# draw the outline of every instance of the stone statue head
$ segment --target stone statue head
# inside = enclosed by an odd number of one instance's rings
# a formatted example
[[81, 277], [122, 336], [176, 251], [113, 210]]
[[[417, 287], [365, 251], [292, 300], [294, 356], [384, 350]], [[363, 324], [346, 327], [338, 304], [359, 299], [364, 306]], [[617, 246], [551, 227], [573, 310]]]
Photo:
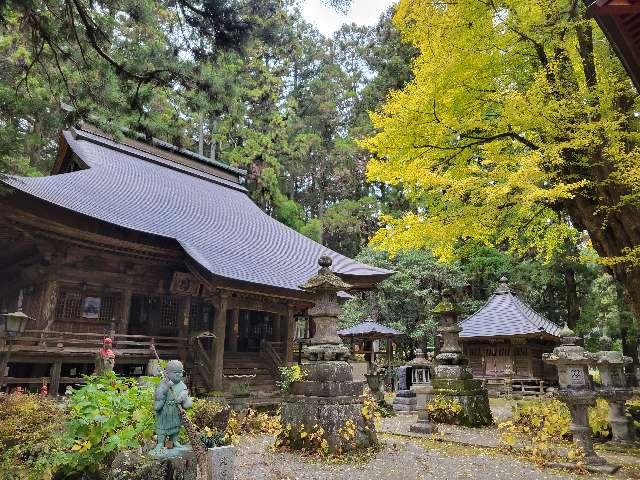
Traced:
[[183, 377], [183, 367], [182, 363], [178, 360], [170, 360], [167, 364], [165, 371], [166, 376], [172, 383], [176, 384], [182, 381]]

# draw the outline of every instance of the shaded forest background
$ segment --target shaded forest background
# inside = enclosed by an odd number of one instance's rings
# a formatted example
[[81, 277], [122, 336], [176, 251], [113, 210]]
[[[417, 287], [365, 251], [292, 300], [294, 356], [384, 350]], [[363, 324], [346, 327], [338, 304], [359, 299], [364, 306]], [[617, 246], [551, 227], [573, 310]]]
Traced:
[[[399, 272], [370, 295], [353, 299], [346, 306], [343, 323], [350, 324], [372, 315], [382, 322], [408, 332], [415, 343], [424, 345], [432, 339], [435, 325], [431, 312], [443, 287], [453, 287], [469, 313], [480, 306], [494, 290], [500, 277], [507, 276], [514, 290], [545, 316], [560, 324], [566, 322], [585, 336], [592, 348], [604, 328], [627, 353], [637, 352], [637, 324], [624, 300], [623, 289], [600, 264], [585, 235], [578, 234], [552, 257], [533, 247], [515, 252], [506, 245], [492, 245], [471, 241], [460, 247], [458, 258], [444, 264], [426, 249], [407, 250], [394, 255], [367, 247], [369, 238], [381, 227], [381, 214], [399, 217], [413, 208], [401, 188], [366, 180], [366, 167], [371, 154], [357, 142], [375, 133], [368, 112], [379, 110], [390, 94], [410, 81], [417, 49], [403, 42], [392, 21], [393, 10], [386, 11], [374, 27], [345, 25], [328, 39], [303, 19], [294, 0], [200, 1], [105, 0], [90, 3], [82, 0], [8, 1], [0, 5], [0, 174], [46, 175], [54, 160], [60, 129], [83, 118], [118, 136], [132, 131], [163, 139], [215, 160], [248, 169], [247, 184], [252, 199], [268, 214], [296, 230], [345, 255]], [[343, 8], [346, 2], [336, 1], [334, 7]]]

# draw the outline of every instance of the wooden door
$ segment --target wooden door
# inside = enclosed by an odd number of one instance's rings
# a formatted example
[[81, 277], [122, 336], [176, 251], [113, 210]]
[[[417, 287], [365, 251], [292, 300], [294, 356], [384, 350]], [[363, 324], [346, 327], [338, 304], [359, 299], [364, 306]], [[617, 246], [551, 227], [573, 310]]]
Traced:
[[485, 375], [492, 377], [500, 377], [504, 376], [504, 373], [507, 368], [511, 368], [511, 350], [509, 345], [496, 345], [494, 346], [486, 347], [485, 352]]

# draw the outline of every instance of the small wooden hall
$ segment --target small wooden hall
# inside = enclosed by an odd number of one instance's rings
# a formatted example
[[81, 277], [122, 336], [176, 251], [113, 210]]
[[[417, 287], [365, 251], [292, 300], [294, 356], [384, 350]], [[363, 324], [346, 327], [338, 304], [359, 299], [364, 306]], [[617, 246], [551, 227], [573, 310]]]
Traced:
[[292, 361], [295, 318], [304, 316], [312, 298], [299, 287], [317, 272], [319, 256], [330, 255], [334, 271], [356, 290], [369, 290], [392, 272], [362, 264], [326, 248], [271, 218], [252, 203], [243, 184], [245, 171], [156, 140], [146, 142], [131, 139], [117, 140], [87, 124], [82, 124], [61, 133], [57, 160], [49, 177], [0, 177], [4, 191], [0, 196], [0, 313], [24, 312], [30, 319], [25, 332], [11, 337], [0, 327], [0, 388], [48, 383], [51, 395], [64, 391], [65, 385], [81, 383], [81, 375], [92, 373], [95, 356], [105, 336], [112, 337], [116, 372], [128, 375], [142, 374], [153, 355], [152, 344], [162, 358], [181, 358], [193, 386], [207, 391], [225, 389], [225, 374], [254, 373], [253, 384], [271, 384], [278, 367]]
[[557, 384], [557, 375], [554, 368], [542, 362], [542, 353], [551, 352], [560, 341], [558, 335], [560, 327], [536, 312], [513, 292], [507, 283], [507, 279], [503, 277], [495, 291], [483, 306], [476, 312], [460, 322], [461, 331], [460, 336], [464, 351], [469, 360], [469, 365], [475, 377], [486, 378], [503, 378], [508, 375], [518, 380], [543, 381], [548, 384]]

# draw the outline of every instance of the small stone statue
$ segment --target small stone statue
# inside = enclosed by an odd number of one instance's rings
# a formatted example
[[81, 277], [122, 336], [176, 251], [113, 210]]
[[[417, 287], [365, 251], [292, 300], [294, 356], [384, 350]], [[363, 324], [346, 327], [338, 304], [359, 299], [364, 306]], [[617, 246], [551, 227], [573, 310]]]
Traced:
[[98, 352], [96, 356], [95, 366], [95, 370], [94, 374], [101, 375], [108, 372], [112, 372], [114, 368], [115, 362], [115, 354], [112, 349], [112, 345], [113, 343], [111, 338], [107, 337], [103, 341], [103, 346]]
[[193, 403], [188, 394], [187, 387], [183, 381], [183, 366], [181, 362], [177, 360], [170, 360], [167, 365], [164, 376], [162, 380], [156, 389], [154, 406], [156, 414], [156, 422], [157, 444], [152, 453], [161, 453], [165, 447], [165, 441], [168, 445], [166, 448], [172, 449], [181, 447], [177, 440], [182, 422], [180, 412], [181, 408], [185, 409], [191, 407]]

